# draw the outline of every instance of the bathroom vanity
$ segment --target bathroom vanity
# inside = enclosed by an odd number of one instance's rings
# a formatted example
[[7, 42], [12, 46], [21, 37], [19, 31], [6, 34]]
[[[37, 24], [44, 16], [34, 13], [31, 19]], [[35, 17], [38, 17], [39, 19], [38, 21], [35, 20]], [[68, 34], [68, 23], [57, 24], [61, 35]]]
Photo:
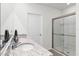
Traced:
[[7, 49], [3, 52], [7, 52], [3, 55], [8, 56], [53, 56], [53, 54], [38, 44], [31, 39], [29, 38], [19, 38], [19, 43], [18, 41], [17, 46], [14, 46], [16, 47], [12, 49], [11, 45], [8, 49]]

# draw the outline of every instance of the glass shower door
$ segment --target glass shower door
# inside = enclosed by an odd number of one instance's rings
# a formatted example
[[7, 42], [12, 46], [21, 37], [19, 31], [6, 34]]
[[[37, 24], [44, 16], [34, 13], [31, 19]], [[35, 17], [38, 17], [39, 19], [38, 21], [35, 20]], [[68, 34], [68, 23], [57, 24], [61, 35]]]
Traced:
[[63, 38], [64, 30], [64, 23], [63, 18], [61, 19], [54, 20], [53, 25], [53, 37], [54, 41], [53, 39], [54, 47], [55, 49], [60, 51], [63, 52], [64, 50], [64, 36]]
[[53, 23], [53, 48], [57, 50], [62, 52], [67, 55], [72, 56], [76, 55], [76, 16], [75, 15], [71, 15], [71, 16], [66, 17], [54, 20]]
[[66, 17], [64, 19], [64, 53], [68, 55], [76, 55], [76, 16], [74, 15]]

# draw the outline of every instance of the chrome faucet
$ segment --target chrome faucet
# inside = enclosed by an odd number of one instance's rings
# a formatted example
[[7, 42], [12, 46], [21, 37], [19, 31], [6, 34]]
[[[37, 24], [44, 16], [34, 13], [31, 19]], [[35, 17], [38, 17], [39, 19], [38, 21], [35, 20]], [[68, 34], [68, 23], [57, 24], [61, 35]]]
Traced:
[[10, 39], [9, 32], [8, 30], [5, 30], [5, 34], [0, 36], [0, 48], [1, 50], [8, 41]]
[[13, 50], [16, 46], [17, 48], [18, 40], [18, 34], [16, 29], [14, 35], [12, 42], [12, 48]]
[[2, 44], [2, 39], [0, 39], [0, 50], [1, 50], [3, 45]]

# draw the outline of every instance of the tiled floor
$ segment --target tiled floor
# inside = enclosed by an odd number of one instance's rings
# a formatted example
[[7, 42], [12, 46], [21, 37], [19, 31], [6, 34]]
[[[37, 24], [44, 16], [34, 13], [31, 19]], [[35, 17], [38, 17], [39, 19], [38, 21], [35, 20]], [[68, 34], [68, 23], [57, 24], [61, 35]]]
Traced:
[[60, 54], [54, 50], [52, 49], [48, 50], [52, 53], [53, 53], [53, 56], [66, 56], [61, 54]]

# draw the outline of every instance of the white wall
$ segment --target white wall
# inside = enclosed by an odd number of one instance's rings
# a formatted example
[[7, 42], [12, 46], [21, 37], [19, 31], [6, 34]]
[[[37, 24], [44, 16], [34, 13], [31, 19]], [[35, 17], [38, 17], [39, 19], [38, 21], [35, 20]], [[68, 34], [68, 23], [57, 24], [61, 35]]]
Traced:
[[76, 12], [76, 5], [73, 5], [67, 8], [62, 10], [62, 15], [68, 14], [71, 13]]
[[79, 56], [79, 3], [77, 3], [76, 6], [76, 55]]
[[[18, 12], [17, 14], [15, 8], [16, 10], [15, 6], [16, 8], [16, 4], [10, 4], [12, 3], [9, 4], [5, 3], [3, 4], [2, 2], [1, 7], [1, 34], [4, 34], [4, 30], [7, 29], [9, 29], [10, 33], [13, 33], [16, 26], [16, 30], [17, 28], [20, 34], [21, 33], [21, 34], [26, 32], [23, 31], [24, 29], [23, 26], [20, 22], [22, 21], [19, 20], [20, 18], [18, 14]], [[20, 12], [19, 13], [22, 15]], [[15, 22], [15, 27], [14, 25]], [[22, 11], [21, 10], [21, 12], [22, 12]], [[24, 17], [23, 16], [23, 18], [24, 18]], [[21, 30], [22, 30], [22, 31], [21, 31]]]
[[0, 36], [1, 34], [1, 2], [0, 4]]
[[27, 26], [28, 28], [27, 24], [28, 20], [27, 22], [27, 13], [31, 13], [40, 14], [43, 18], [43, 46], [48, 49], [52, 48], [52, 20], [50, 20], [54, 17], [61, 15], [61, 11], [57, 10], [57, 9], [45, 6], [34, 4], [3, 4], [2, 2], [1, 7], [1, 27], [2, 25], [1, 30], [1, 34], [4, 34], [4, 30], [6, 29], [10, 29], [9, 30], [12, 34], [15, 28], [18, 29], [19, 33], [22, 34], [28, 34], [28, 29]]

